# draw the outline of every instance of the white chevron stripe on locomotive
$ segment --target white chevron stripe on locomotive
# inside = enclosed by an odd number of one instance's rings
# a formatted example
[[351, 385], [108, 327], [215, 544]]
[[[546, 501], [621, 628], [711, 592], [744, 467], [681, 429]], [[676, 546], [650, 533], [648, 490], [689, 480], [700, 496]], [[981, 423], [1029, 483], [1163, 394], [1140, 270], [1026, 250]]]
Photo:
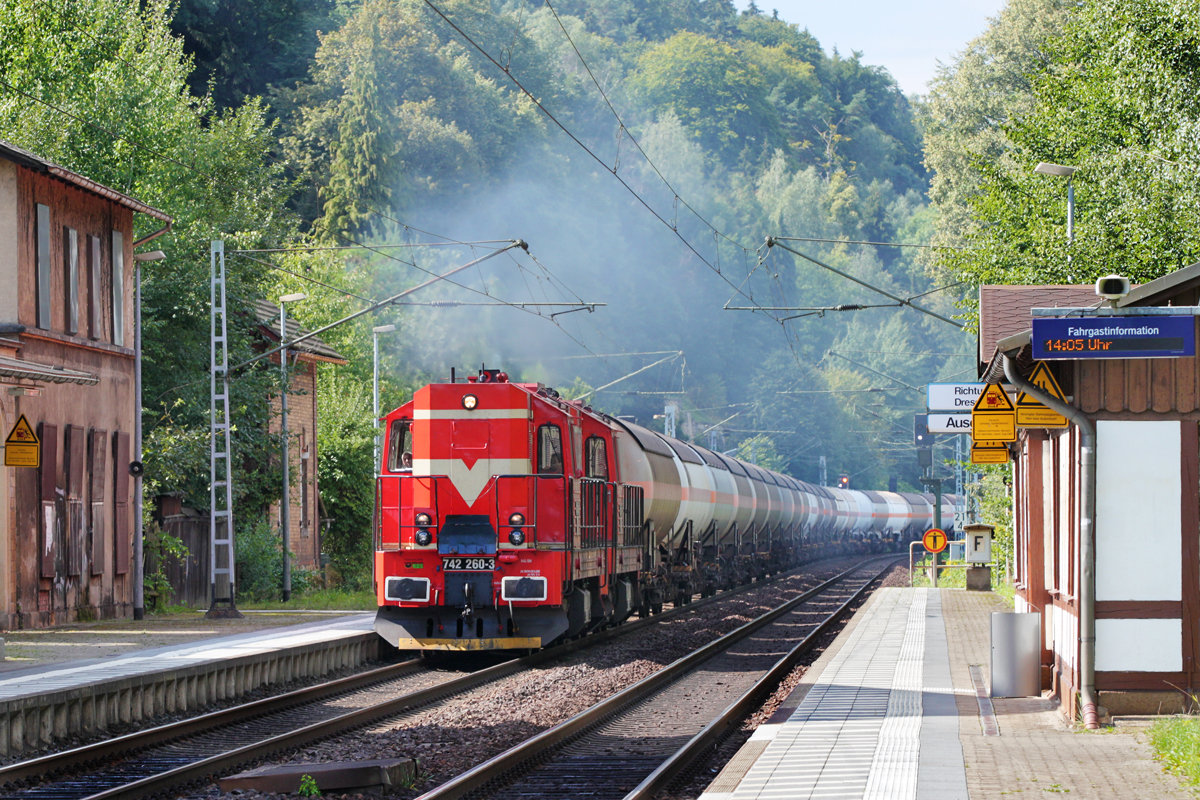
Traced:
[[468, 507], [474, 504], [493, 476], [498, 475], [525, 475], [530, 473], [530, 463], [529, 459], [480, 458], [469, 467], [464, 459], [415, 459], [413, 463], [413, 476], [447, 476]]

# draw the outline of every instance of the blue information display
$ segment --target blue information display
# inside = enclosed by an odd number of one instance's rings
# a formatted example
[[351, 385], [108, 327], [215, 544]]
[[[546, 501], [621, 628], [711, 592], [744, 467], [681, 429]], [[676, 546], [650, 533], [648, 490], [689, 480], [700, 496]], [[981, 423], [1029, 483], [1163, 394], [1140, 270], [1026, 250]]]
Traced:
[[1099, 358], [1114, 359], [1187, 357], [1195, 355], [1195, 318], [1191, 316], [1143, 316], [1139, 317], [1048, 318], [1035, 317], [1032, 322], [1032, 355], [1035, 360]]

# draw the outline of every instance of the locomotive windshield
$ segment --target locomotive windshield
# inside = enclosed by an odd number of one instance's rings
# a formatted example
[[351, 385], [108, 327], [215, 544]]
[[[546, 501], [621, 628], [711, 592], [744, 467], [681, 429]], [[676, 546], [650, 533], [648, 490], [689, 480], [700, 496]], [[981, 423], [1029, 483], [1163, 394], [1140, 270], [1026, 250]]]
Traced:
[[560, 427], [548, 424], [541, 426], [538, 430], [538, 449], [537, 470], [538, 474], [563, 474], [563, 459]]
[[397, 420], [392, 423], [390, 434], [388, 453], [389, 457], [388, 468], [390, 472], [406, 472], [411, 471], [413, 462], [412, 449], [412, 433], [409, 420]]
[[598, 436], [591, 436], [586, 441], [587, 460], [586, 465], [586, 477], [604, 480], [608, 480], [608, 473], [606, 453], [606, 442]]

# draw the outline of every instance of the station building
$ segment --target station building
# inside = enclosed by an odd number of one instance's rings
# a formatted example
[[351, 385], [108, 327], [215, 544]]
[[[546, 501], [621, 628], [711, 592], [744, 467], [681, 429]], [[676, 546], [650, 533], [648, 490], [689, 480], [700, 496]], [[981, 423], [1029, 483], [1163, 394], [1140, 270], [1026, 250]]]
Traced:
[[[1200, 465], [1200, 368], [1197, 357], [1057, 360], [1045, 361], [1070, 404], [1088, 416], [1096, 430], [1094, 557], [1094, 685], [1101, 714], [1173, 713], [1189, 706], [1189, 695], [1200, 689]], [[1080, 716], [1081, 666], [1081, 582], [1085, 576], [1080, 536], [1082, 473], [1079, 429], [1073, 425], [1065, 429], [1021, 429], [1014, 450], [1014, 515], [1016, 611], [1041, 611], [1043, 631], [1041, 658], [1043, 688], [1053, 690], [1069, 719]], [[1006, 355], [1026, 380], [1034, 368], [1031, 347], [1032, 308], [1094, 308], [1101, 304], [1092, 286], [983, 286], [980, 295], [980, 374], [983, 381], [1006, 384], [1003, 359]], [[1131, 290], [1117, 305], [1118, 309], [1174, 306], [1195, 325], [1194, 307], [1200, 304], [1200, 263]]]
[[0, 628], [38, 627], [86, 618], [122, 617], [132, 615], [133, 481], [130, 476], [136, 403], [134, 392], [134, 248], [157, 235], [134, 241], [134, 214], [146, 215], [162, 233], [173, 221], [163, 212], [13, 145], [0, 140], [0, 446], [23, 416], [40, 441], [40, 467], [0, 467]]

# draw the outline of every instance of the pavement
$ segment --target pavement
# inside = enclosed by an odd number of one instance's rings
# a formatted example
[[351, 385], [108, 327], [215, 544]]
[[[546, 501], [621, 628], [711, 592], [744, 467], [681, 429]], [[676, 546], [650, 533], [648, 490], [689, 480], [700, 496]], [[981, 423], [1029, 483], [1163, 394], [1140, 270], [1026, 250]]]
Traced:
[[1055, 702], [1047, 697], [989, 699], [990, 613], [1005, 607], [998, 595], [951, 589], [882, 588], [859, 610], [835, 641], [809, 669], [779, 710], [750, 738], [701, 796], [703, 800], [772, 800], [776, 798], [870, 798], [884, 800], [972, 800], [1060, 795], [1099, 800], [1195, 798], [1195, 794], [1154, 760], [1144, 729], [1108, 728], [1094, 732], [1065, 723]]
[[4, 658], [0, 663], [0, 674], [70, 661], [104, 659], [133, 655], [139, 651], [197, 643], [204, 640], [308, 623], [320, 622], [361, 612], [341, 611], [309, 611], [288, 609], [276, 611], [244, 611], [244, 619], [205, 620], [203, 612], [152, 614], [139, 621], [128, 619], [80, 623], [52, 628], [3, 631], [0, 635], [5, 641]]

